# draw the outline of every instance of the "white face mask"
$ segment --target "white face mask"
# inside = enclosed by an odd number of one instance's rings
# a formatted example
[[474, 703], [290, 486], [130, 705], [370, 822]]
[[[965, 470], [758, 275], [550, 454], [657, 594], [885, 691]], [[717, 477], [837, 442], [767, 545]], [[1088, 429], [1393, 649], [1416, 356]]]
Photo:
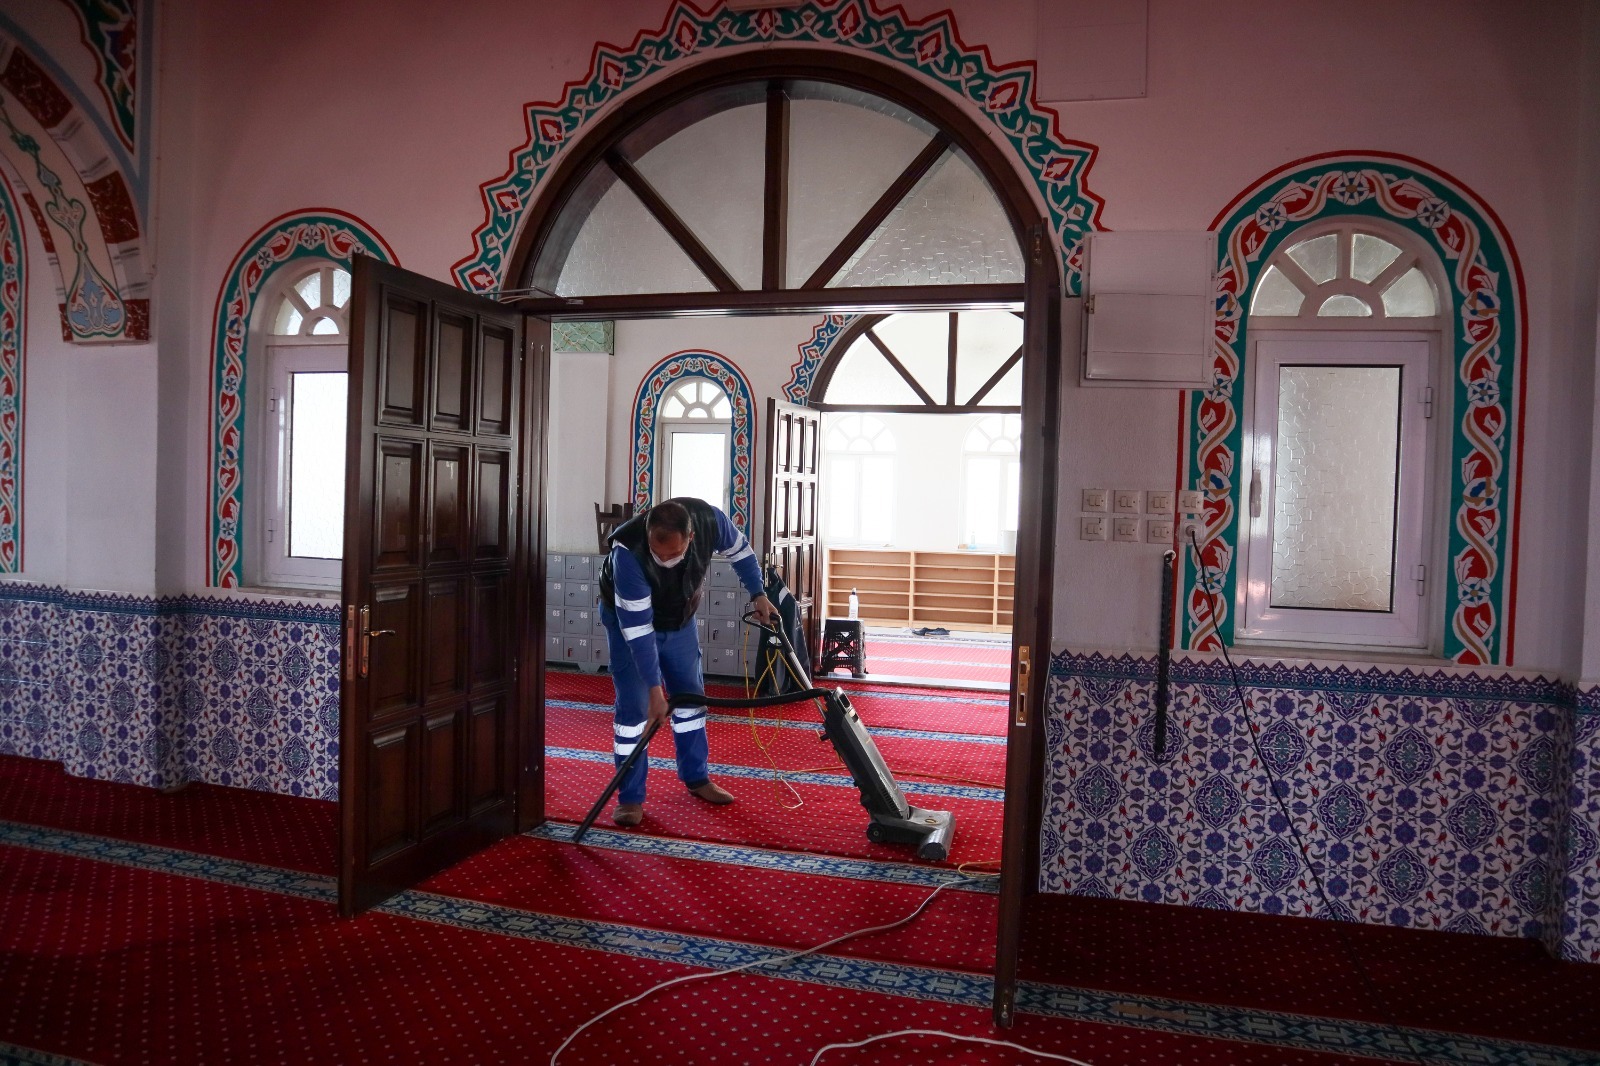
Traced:
[[650, 551], [651, 557], [656, 564], [665, 569], [670, 569], [679, 565], [687, 557], [687, 547], [685, 551], [669, 559], [663, 559], [652, 550]]

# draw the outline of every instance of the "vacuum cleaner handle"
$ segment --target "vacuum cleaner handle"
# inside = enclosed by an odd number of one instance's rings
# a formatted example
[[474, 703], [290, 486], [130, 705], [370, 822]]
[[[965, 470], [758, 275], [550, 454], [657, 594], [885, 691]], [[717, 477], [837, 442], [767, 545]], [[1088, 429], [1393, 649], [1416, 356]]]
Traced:
[[765, 624], [755, 619], [754, 612], [747, 612], [742, 620], [760, 631], [777, 645], [784, 664], [803, 690], [805, 698], [823, 695], [820, 690], [815, 689], [813, 680], [808, 671], [803, 668], [792, 645], [780, 627]]
[[[573, 843], [579, 843], [619, 788], [624, 778], [641, 757], [645, 757], [650, 742], [666, 719], [662, 718], [650, 723], [633, 750], [617, 768], [607, 787], [587, 813], [574, 834]], [[668, 700], [670, 705], [678, 696]]]

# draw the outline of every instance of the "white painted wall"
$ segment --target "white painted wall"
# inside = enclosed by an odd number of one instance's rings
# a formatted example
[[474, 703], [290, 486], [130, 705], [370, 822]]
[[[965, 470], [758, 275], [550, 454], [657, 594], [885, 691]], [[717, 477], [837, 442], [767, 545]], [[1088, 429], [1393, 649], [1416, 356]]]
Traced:
[[607, 492], [608, 424], [611, 396], [611, 355], [604, 353], [553, 353], [547, 444], [547, 547], [549, 551], [592, 553], [597, 549], [594, 505], [608, 506], [617, 500], [616, 492]]

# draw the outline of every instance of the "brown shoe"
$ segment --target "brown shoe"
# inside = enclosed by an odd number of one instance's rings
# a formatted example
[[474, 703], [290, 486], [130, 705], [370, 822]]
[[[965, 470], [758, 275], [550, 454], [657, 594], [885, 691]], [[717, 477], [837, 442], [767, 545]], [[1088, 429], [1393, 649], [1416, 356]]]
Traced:
[[643, 814], [643, 804], [635, 804], [619, 803], [612, 812], [612, 820], [615, 825], [626, 828], [637, 826], [642, 822]]
[[730, 793], [714, 782], [709, 781], [690, 790], [692, 794], [701, 799], [715, 805], [727, 805], [735, 802], [735, 797]]

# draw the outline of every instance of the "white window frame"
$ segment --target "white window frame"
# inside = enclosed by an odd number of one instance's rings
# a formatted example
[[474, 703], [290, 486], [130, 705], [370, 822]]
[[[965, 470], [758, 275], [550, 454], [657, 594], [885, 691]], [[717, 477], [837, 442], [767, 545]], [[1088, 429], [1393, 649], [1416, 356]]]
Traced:
[[[869, 540], [863, 536], [861, 516], [864, 510], [865, 494], [865, 466], [870, 462], [887, 466], [891, 496], [895, 491], [898, 478], [897, 460], [898, 444], [890, 428], [874, 416], [857, 412], [829, 415], [830, 423], [824, 430], [829, 445], [824, 451], [824, 483], [830, 486], [845, 467], [853, 470], [856, 500], [852, 528], [846, 533], [836, 532], [837, 517], [832, 514], [831, 493], [823, 505], [829, 509], [824, 518], [823, 527], [828, 544], [851, 547], [885, 547], [893, 545], [898, 531], [899, 507], [890, 505], [889, 538]], [[845, 435], [851, 420], [857, 420], [855, 432]], [[871, 449], [853, 448], [857, 440], [869, 444]]]
[[[1351, 646], [1382, 650], [1428, 650], [1433, 626], [1428, 593], [1432, 579], [1434, 492], [1437, 476], [1431, 420], [1439, 355], [1439, 338], [1436, 332], [1404, 330], [1344, 330], [1260, 330], [1250, 344], [1253, 383], [1241, 474], [1240, 557], [1234, 632], [1237, 641], [1274, 644]], [[1279, 368], [1286, 365], [1401, 367], [1399, 448], [1391, 612], [1275, 607], [1271, 601], [1275, 449]]]
[[[988, 414], [978, 417], [969, 427], [963, 442], [962, 461], [962, 476], [958, 501], [961, 536], [968, 550], [1000, 552], [1003, 547], [1003, 534], [1009, 530], [1002, 520], [998, 527], [999, 536], [992, 542], [978, 540], [969, 525], [969, 507], [976, 471], [985, 466], [995, 466], [999, 469], [993, 474], [1002, 484], [1002, 508], [1015, 487], [1018, 500], [1018, 512], [1015, 521], [1020, 523], [1020, 415]], [[980, 451], [972, 448], [973, 439], [986, 424], [997, 421], [1001, 424], [999, 435], [983, 430], [983, 435], [989, 438], [989, 446]], [[1018, 433], [1014, 438], [1004, 432], [1009, 419], [1014, 419]], [[1010, 449], [994, 447], [997, 442], [1009, 443]]]
[[288, 556], [290, 417], [292, 413], [292, 378], [297, 373], [348, 373], [348, 349], [342, 344], [290, 344], [267, 344], [264, 388], [258, 408], [258, 484], [254, 545], [256, 583], [267, 587], [294, 587], [316, 589], [339, 589], [342, 581], [342, 560]]
[[[679, 433], [717, 434], [722, 437], [725, 456], [724, 475], [720, 499], [708, 501], [725, 511], [730, 510], [731, 482], [733, 474], [732, 418], [681, 417], [660, 417], [658, 421], [657, 467], [658, 475], [655, 479], [655, 502], [659, 503], [677, 495], [672, 490], [672, 457], [674, 436]], [[732, 398], [720, 384], [706, 377], [687, 377], [663, 392], [657, 410], [664, 409], [668, 399], [687, 385], [705, 385], [715, 390], [731, 410]], [[683, 401], [690, 408], [712, 409], [716, 404], [696, 401]]]

